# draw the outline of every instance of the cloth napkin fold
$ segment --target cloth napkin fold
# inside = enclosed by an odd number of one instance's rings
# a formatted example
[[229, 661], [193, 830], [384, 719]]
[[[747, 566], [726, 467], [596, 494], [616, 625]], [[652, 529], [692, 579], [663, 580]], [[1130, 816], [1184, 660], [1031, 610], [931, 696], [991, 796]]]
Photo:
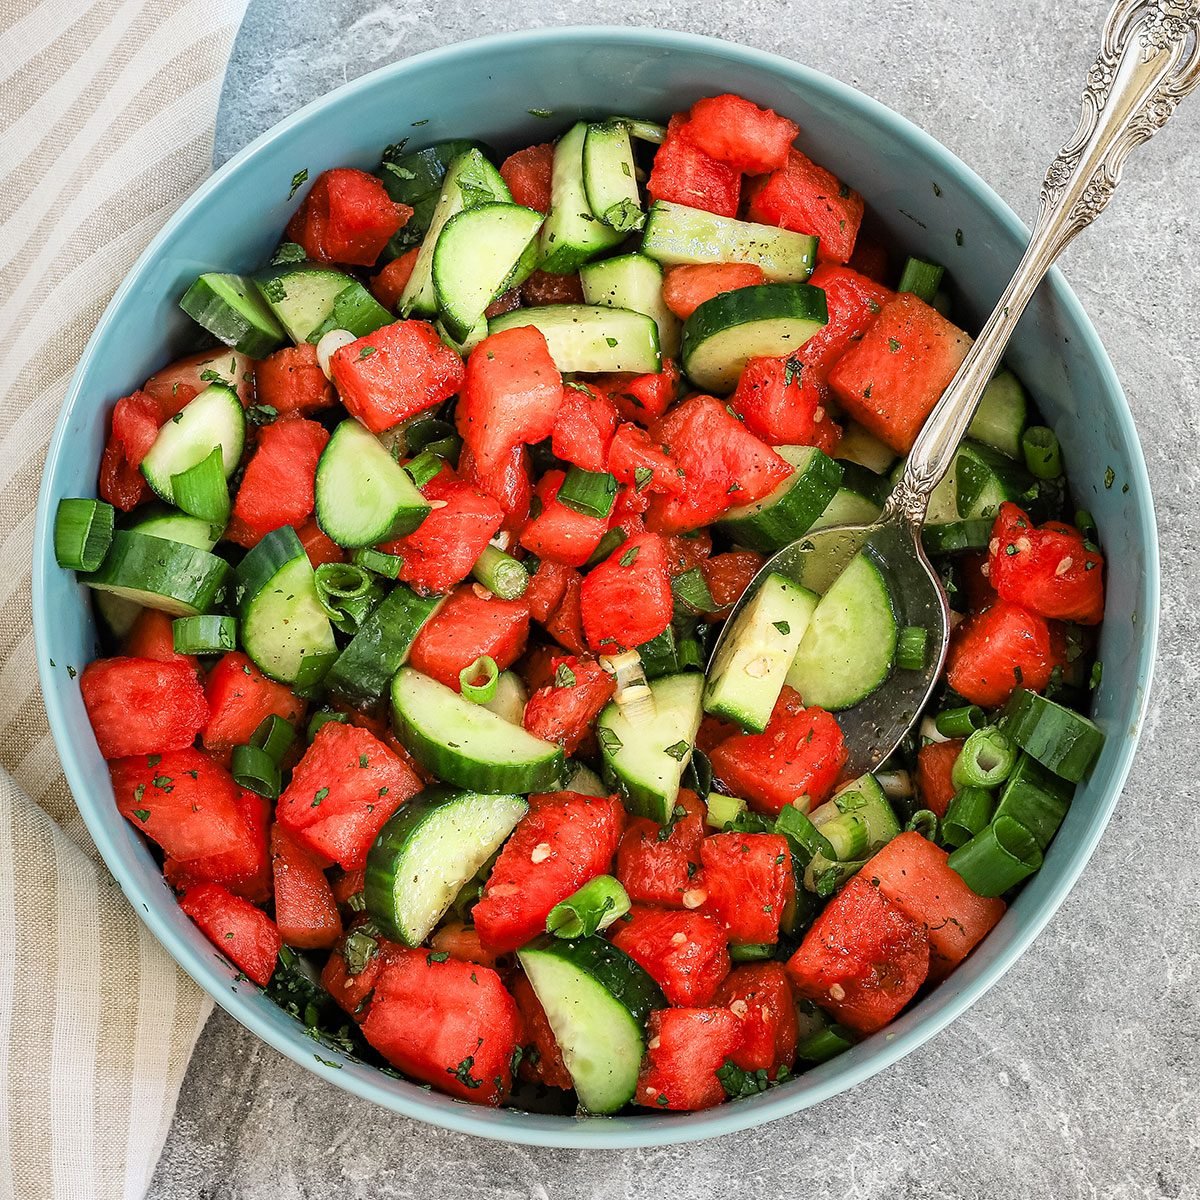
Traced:
[[[213, 126], [223, 73], [245, 0], [0, 0], [0, 767], [0, 1200], [132, 1200], [143, 1195], [167, 1132], [188, 1058], [212, 1004], [153, 941], [97, 857], [63, 778], [37, 687], [30, 595], [33, 512], [49, 437], [72, 371], [108, 299], [143, 247], [210, 169]], [[89, 397], [96, 404], [112, 403], [116, 395]]]

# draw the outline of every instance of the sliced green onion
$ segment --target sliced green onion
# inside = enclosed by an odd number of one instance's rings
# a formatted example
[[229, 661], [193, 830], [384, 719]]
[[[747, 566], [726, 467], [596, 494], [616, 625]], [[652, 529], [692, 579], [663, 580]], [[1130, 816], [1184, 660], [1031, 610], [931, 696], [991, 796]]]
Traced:
[[359, 565], [342, 563], [323, 563], [315, 569], [315, 585], [319, 603], [336, 628], [341, 632], [352, 635], [357, 633], [366, 619], [383, 597], [384, 589], [378, 578]]
[[237, 620], [231, 616], [223, 615], [198, 615], [178, 618], [172, 621], [173, 646], [176, 653], [188, 655], [219, 654], [235, 650], [237, 642]]
[[951, 780], [956, 790], [966, 787], [995, 788], [1006, 780], [1016, 763], [1017, 749], [1013, 742], [995, 726], [988, 726], [970, 734], [952, 768]]
[[231, 762], [231, 773], [238, 786], [271, 800], [277, 799], [281, 789], [280, 771], [276, 762], [264, 749], [251, 745], [234, 746]]
[[967, 787], [958, 791], [950, 801], [941, 828], [941, 842], [952, 849], [964, 845], [983, 830], [991, 821], [996, 809], [995, 796], [985, 788]]
[[496, 692], [500, 673], [496, 662], [490, 656], [482, 655], [458, 674], [462, 695], [476, 704], [485, 705], [492, 700]]
[[700, 639], [696, 628], [676, 636], [676, 657], [677, 669], [681, 671], [692, 669], [704, 670], [707, 659], [707, 651]]
[[417, 455], [410, 461], [404, 465], [404, 469], [408, 474], [417, 488], [422, 488], [436, 476], [446, 464], [445, 460], [427, 448]]
[[263, 750], [278, 766], [283, 760], [292, 747], [296, 739], [296, 729], [291, 723], [276, 714], [272, 714], [263, 720], [252, 735], [249, 744]]
[[833, 849], [835, 858], [840, 862], [856, 861], [865, 857], [869, 846], [870, 838], [870, 829], [866, 821], [854, 812], [838, 813], [816, 827]]
[[348, 714], [328, 709], [321, 709], [313, 713], [308, 723], [306, 731], [306, 738], [309, 743], [313, 741], [322, 727], [327, 723], [333, 721], [345, 724], [350, 722]]
[[1031, 426], [1024, 431], [1021, 440], [1022, 452], [1028, 469], [1036, 478], [1049, 480], [1057, 478], [1063, 474], [1061, 449], [1058, 438], [1050, 428], [1043, 426]]
[[403, 564], [403, 560], [400, 556], [391, 554], [370, 547], [358, 549], [353, 556], [353, 564], [373, 573], [389, 579], [397, 579]]
[[928, 655], [928, 631], [922, 626], [908, 626], [901, 629], [898, 636], [896, 650], [896, 665], [901, 669], [919, 671], [926, 667]]
[[585, 568], [590, 568], [605, 560], [627, 539], [628, 535], [623, 529], [615, 527], [609, 529], [601, 539], [595, 550], [585, 563]]
[[931, 842], [939, 841], [939, 820], [935, 812], [928, 809], [920, 809], [913, 813], [905, 825], [905, 832], [916, 832]]
[[903, 269], [897, 291], [903, 293], [911, 293], [928, 304], [933, 304], [944, 274], [945, 268], [939, 264], [909, 256]]
[[716, 611], [717, 607], [701, 570], [697, 567], [684, 572], [672, 579], [671, 583], [676, 615], [687, 618]]
[[430, 415], [426, 412], [415, 417], [401, 427], [405, 449], [410, 456], [415, 456], [435, 442], [456, 437], [456, 431], [453, 423]]
[[562, 938], [588, 937], [605, 929], [630, 910], [630, 899], [625, 889], [617, 879], [607, 874], [592, 879], [569, 897], [552, 908], [546, 920], [546, 932]]
[[455, 433], [430, 442], [426, 445], [425, 450], [443, 459], [451, 465], [456, 464], [462, 449], [462, 439]]
[[949, 855], [948, 864], [976, 894], [986, 897], [1000, 896], [1040, 868], [1042, 864], [1042, 853], [1032, 832], [1011, 817], [1000, 816], [967, 843]]
[[1022, 754], [1004, 787], [996, 811], [996, 817], [1009, 817], [1017, 821], [1031, 832], [1041, 849], [1045, 850], [1064, 819], [1070, 804], [1073, 788], [1026, 754]]
[[935, 725], [938, 733], [949, 739], [961, 737], [966, 738], [976, 731], [983, 729], [987, 724], [987, 718], [983, 709], [976, 705], [968, 705], [945, 710], [937, 715]]
[[606, 517], [612, 512], [617, 490], [617, 481], [611, 473], [587, 471], [575, 466], [571, 466], [557, 495], [558, 501], [571, 510], [581, 514], [601, 519]]
[[171, 477], [171, 491], [175, 505], [186, 513], [222, 526], [228, 521], [231, 509], [228, 486], [224, 470], [222, 450], [219, 446], [213, 449], [208, 456], [184, 471]]
[[771, 943], [737, 943], [729, 945], [729, 955], [731, 960], [735, 962], [748, 962], [769, 960], [774, 956], [777, 946]]
[[81, 571], [94, 571], [100, 566], [113, 540], [115, 513], [113, 506], [103, 501], [83, 498], [60, 499], [56, 512], [54, 535], [55, 556], [59, 567]]
[[782, 809], [776, 818], [775, 831], [787, 839], [793, 851], [806, 864], [815, 855], [820, 854], [831, 860], [837, 857], [834, 849], [830, 842], [812, 822], [808, 816], [794, 805], [789, 804]]
[[797, 1046], [796, 1053], [799, 1059], [812, 1063], [822, 1063], [851, 1048], [854, 1043], [848, 1030], [835, 1024], [820, 1030], [803, 1039]]
[[524, 595], [529, 585], [529, 574], [524, 564], [495, 546], [487, 545], [473, 567], [471, 574], [481, 584], [500, 599], [515, 600]]
[[747, 810], [746, 800], [740, 798], [710, 791], [706, 798], [706, 824], [715, 829], [720, 830], [739, 819]]
[[1090, 511], [1085, 509], [1077, 509], [1074, 518], [1074, 524], [1086, 541], [1097, 543], [1099, 537], [1098, 528]]

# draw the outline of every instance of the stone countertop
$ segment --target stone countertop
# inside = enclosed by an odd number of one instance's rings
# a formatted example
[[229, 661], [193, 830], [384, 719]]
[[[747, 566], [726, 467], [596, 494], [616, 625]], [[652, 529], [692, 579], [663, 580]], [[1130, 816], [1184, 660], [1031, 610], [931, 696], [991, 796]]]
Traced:
[[[612, 1200], [707, 1195], [736, 1200], [887, 1198], [891, 1200], [1075, 1200], [1197, 1196], [1200, 1089], [1200, 907], [1196, 905], [1200, 759], [1193, 709], [1200, 690], [1200, 604], [1196, 599], [1200, 488], [1200, 244], [1195, 197], [1200, 194], [1200, 100], [1191, 100], [1164, 134], [1135, 155], [1119, 195], [1096, 229], [1066, 255], [1065, 270], [1110, 351], [1142, 432], [1162, 535], [1164, 589], [1158, 674], [1140, 748], [1123, 800], [1089, 867], [1046, 931], [1003, 980], [951, 1027], [891, 1069], [817, 1108], [752, 1131], [701, 1144], [633, 1151], [541, 1150], [478, 1140], [404, 1120], [326, 1084], [256, 1040], [218, 1009], [197, 1048], [150, 1195], [153, 1200], [388, 1200], [420, 1196], [441, 1200]], [[496, 31], [581, 22], [665, 26], [733, 39], [808, 63], [880, 99], [931, 132], [984, 177], [1029, 221], [1043, 167], [1073, 125], [1107, 0], [1065, 5], [1049, 0], [887, 0], [869, 7], [860, 0], [707, 0], [647, 0], [639, 6], [595, 0], [584, 10], [546, 0], [510, 3], [331, 0], [309, 5], [254, 0], [235, 51], [223, 105], [216, 157], [223, 158], [300, 105], [354, 75], [427, 48]]]

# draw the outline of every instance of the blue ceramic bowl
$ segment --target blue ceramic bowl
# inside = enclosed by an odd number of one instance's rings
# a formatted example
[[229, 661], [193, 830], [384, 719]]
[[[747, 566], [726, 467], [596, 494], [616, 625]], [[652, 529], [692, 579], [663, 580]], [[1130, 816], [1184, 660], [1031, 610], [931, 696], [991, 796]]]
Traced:
[[[51, 444], [39, 501], [34, 557], [34, 612], [41, 681], [53, 731], [71, 788], [98, 848], [135, 908], [178, 963], [232, 1015], [274, 1047], [332, 1082], [405, 1115], [460, 1131], [531, 1144], [593, 1148], [654, 1145], [713, 1137], [789, 1114], [832, 1096], [890, 1065], [944, 1027], [996, 982], [1050, 919], [1092, 854], [1126, 779], [1145, 708], [1156, 637], [1159, 571], [1155, 527], [1145, 466], [1129, 411], [1109, 360], [1074, 294], [1057, 274], [1042, 287], [1013, 344], [1009, 359], [1032, 390], [1064, 446], [1076, 495], [1095, 514], [1110, 563], [1108, 609], [1099, 646], [1105, 669], [1094, 715], [1108, 737], [1102, 756], [1078, 795], [1044, 863], [994, 931], [952, 978], [881, 1033], [770, 1093], [695, 1115], [654, 1114], [581, 1120], [478, 1108], [421, 1090], [312, 1042], [301, 1027], [235, 974], [177, 907], [142, 839], [115, 812], [109, 782], [72, 673], [94, 656], [95, 630], [86, 590], [54, 562], [51, 520], [60, 497], [93, 495], [109, 406], [183, 349], [193, 331], [176, 302], [199, 271], [252, 269], [268, 257], [294, 205], [287, 201], [293, 175], [348, 164], [372, 170], [384, 145], [407, 137], [416, 145], [454, 136], [476, 136], [504, 149], [542, 140], [578, 117], [620, 110], [659, 119], [716, 90], [739, 92], [800, 122], [802, 147], [862, 193], [897, 245], [947, 265], [967, 325], [977, 324], [999, 294], [1026, 241], [1027, 231], [992, 190], [940, 144], [888, 109], [824, 75], [770, 55], [700, 37], [641, 29], [552, 29], [476, 41], [417, 56], [349, 83], [291, 116], [230, 161], [188, 200], [147, 249], [110, 303], [78, 366]], [[552, 122], [530, 115], [530, 110], [552, 110]]]

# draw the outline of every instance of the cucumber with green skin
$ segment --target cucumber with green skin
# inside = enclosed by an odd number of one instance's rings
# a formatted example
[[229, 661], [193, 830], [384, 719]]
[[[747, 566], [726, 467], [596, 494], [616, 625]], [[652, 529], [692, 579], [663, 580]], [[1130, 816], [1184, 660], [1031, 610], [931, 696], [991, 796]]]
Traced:
[[645, 219], [635, 174], [635, 168], [629, 128], [618, 121], [589, 125], [584, 140], [582, 167], [586, 195], [592, 214], [615, 231], [627, 234], [642, 229]]
[[[950, 469], [931, 494], [926, 521], [928, 525], [940, 525], [980, 519], [994, 519], [1002, 503], [1010, 501], [1027, 507], [1037, 496], [1036, 480], [1024, 467], [993, 446], [965, 439], [958, 449]], [[896, 469], [894, 476], [903, 468], [901, 463]]]
[[891, 596], [880, 569], [863, 553], [857, 554], [821, 597], [786, 679], [786, 684], [798, 692], [806, 702], [835, 712], [853, 706], [879, 687], [892, 671], [899, 629]]
[[545, 337], [550, 354], [558, 370], [564, 373], [659, 373], [662, 367], [657, 325], [652, 317], [626, 309], [570, 304], [558, 304], [514, 310], [488, 322], [488, 333], [529, 326], [536, 328]]
[[147, 506], [136, 511], [135, 518], [127, 527], [129, 531], [182, 543], [210, 552], [223, 534], [223, 526], [161, 506]]
[[204, 461], [218, 447], [221, 452], [221, 466], [226, 480], [234, 472], [241, 458], [245, 439], [245, 414], [237, 393], [225, 384], [211, 383], [172, 418], [161, 426], [155, 441], [142, 460], [140, 468], [144, 477], [158, 496], [169, 504], [174, 503], [173, 478]]
[[499, 172], [478, 149], [471, 149], [456, 158], [447, 169], [430, 221], [428, 229], [415, 262], [413, 271], [397, 305], [402, 316], [436, 316], [438, 305], [433, 276], [433, 263], [437, 243], [444, 228], [453, 217], [466, 209], [489, 203], [511, 203], [511, 194]]
[[800, 349], [806, 341], [829, 321], [824, 292], [806, 283], [771, 283], [722, 293], [699, 305], [684, 323], [682, 339], [682, 364], [685, 372], [697, 386], [720, 396], [733, 391], [748, 361], [756, 357], [784, 357]]
[[726, 217], [667, 201], [658, 201], [651, 207], [643, 233], [642, 253], [665, 265], [698, 265], [728, 263], [746, 263], [758, 266], [769, 281], [798, 283], [807, 280], [816, 265], [817, 238], [775, 227]]
[[704, 691], [704, 711], [734, 722], [746, 730], [761, 732], [766, 726], [780, 694], [789, 669], [818, 604], [818, 595], [781, 575], [772, 573], [762, 582], [737, 615], [733, 628], [727, 631], [719, 654], [712, 665]]
[[579, 275], [585, 301], [588, 305], [627, 309], [652, 317], [658, 329], [660, 350], [663, 356], [674, 357], [679, 353], [681, 323], [666, 305], [662, 293], [664, 277], [662, 267], [652, 259], [639, 253], [631, 253], [585, 264], [580, 268]]
[[78, 574], [79, 580], [95, 590], [110, 593], [141, 606], [157, 609], [174, 616], [190, 616], [212, 611], [223, 597], [230, 572], [229, 564], [222, 558], [196, 546], [130, 530], [117, 530], [104, 561], [95, 572]]
[[843, 525], [864, 525], [872, 523], [880, 514], [887, 494], [887, 481], [870, 470], [855, 462], [842, 462], [842, 477], [840, 486], [822, 513], [809, 528], [815, 530]]
[[768, 495], [755, 503], [731, 509], [719, 521], [719, 526], [734, 542], [768, 555], [773, 554], [808, 531], [826, 510], [838, 491], [844, 472], [842, 466], [819, 449], [808, 446], [776, 446], [774, 450], [794, 468], [793, 473]]
[[433, 254], [432, 277], [441, 321], [451, 337], [461, 344], [484, 318], [485, 311], [496, 295], [505, 290], [521, 271], [522, 258], [533, 244], [544, 218], [536, 210], [509, 203], [489, 203], [471, 207], [451, 217], [441, 231]]
[[667, 1006], [660, 988], [643, 968], [605, 938], [594, 936], [572, 940], [544, 936], [518, 951], [517, 957], [544, 1010], [583, 1109], [596, 1115], [616, 1112], [633, 1098], [646, 1045], [645, 1028], [651, 1012]]
[[628, 811], [666, 824], [673, 812], [683, 773], [691, 758], [702, 715], [703, 674], [691, 672], [657, 678], [649, 684], [654, 703], [654, 715], [631, 720], [614, 700], [603, 709], [597, 721], [597, 736], [601, 750], [605, 779], [616, 787]]
[[483, 794], [437, 786], [428, 788], [389, 818], [368, 852], [364, 891], [368, 915], [391, 937], [412, 948], [421, 945], [451, 905], [461, 889], [497, 851], [529, 808], [521, 796]]
[[830, 800], [814, 809], [809, 815], [812, 824], [825, 837], [842, 817], [854, 817], [860, 819], [865, 825], [867, 842], [865, 854], [872, 855], [901, 833], [901, 827], [882, 787], [873, 775], [865, 774], [841, 790]]
[[286, 263], [267, 268], [255, 274], [254, 283], [277, 319], [295, 344], [303, 344], [326, 323], [339, 299], [355, 281], [341, 271], [320, 263], [303, 261], [298, 263]]
[[587, 196], [584, 178], [583, 155], [589, 125], [585, 122], [578, 122], [559, 139], [554, 151], [551, 185], [551, 207], [540, 232], [539, 245], [539, 268], [553, 274], [571, 274], [592, 258], [620, 243], [625, 235], [610, 227], [593, 214]]
[[419, 632], [446, 600], [444, 596], [422, 597], [404, 584], [397, 583], [367, 617], [356, 634], [335, 660], [324, 681], [330, 692], [352, 703], [361, 705], [376, 701], [385, 694], [394, 675], [404, 664]]
[[349, 549], [370, 546], [395, 539], [416, 529], [432, 510], [408, 474], [377, 439], [357, 421], [350, 418], [338, 424], [321, 455], [315, 472], [315, 509], [319, 527], [338, 545]]
[[286, 334], [251, 279], [242, 275], [215, 273], [201, 274], [180, 299], [180, 307], [202, 327], [223, 343], [253, 358], [263, 358], [284, 343]]
[[1027, 423], [1029, 405], [1025, 390], [1019, 379], [1010, 370], [1002, 369], [989, 382], [967, 432], [968, 438], [994, 447], [1015, 460], [1021, 460], [1021, 435]]
[[265, 674], [282, 682], [307, 685], [322, 673], [338, 654], [332, 626], [319, 600], [313, 568], [293, 527], [285, 526], [266, 534], [236, 568], [237, 598], [241, 640], [246, 653]]
[[351, 282], [335, 296], [330, 312], [324, 321], [310, 332], [306, 341], [317, 344], [325, 334], [333, 330], [346, 330], [357, 338], [367, 336], [394, 322], [397, 318], [379, 303], [361, 283], [356, 280]]
[[407, 666], [397, 672], [391, 688], [393, 724], [398, 737], [412, 756], [438, 778], [468, 790], [491, 794], [526, 794], [555, 789], [563, 773], [564, 759], [562, 748], [536, 737], [433, 679]]

